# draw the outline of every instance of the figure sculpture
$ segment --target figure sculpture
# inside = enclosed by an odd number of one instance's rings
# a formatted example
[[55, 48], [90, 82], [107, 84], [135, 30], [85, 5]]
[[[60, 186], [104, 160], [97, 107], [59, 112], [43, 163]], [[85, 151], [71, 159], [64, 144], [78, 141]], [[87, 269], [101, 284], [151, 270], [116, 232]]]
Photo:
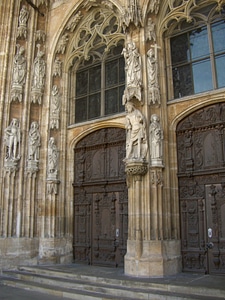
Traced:
[[149, 133], [150, 151], [151, 165], [162, 165], [162, 158], [163, 153], [162, 152], [162, 148], [163, 132], [161, 126], [159, 122], [159, 117], [155, 114], [154, 113], [151, 117], [151, 123], [149, 129]]
[[148, 80], [149, 100], [149, 104], [153, 103], [153, 104], [157, 103], [160, 104], [160, 94], [158, 80], [158, 70], [157, 51], [157, 45], [154, 46], [155, 50], [155, 52], [153, 48], [150, 48], [147, 53], [148, 60], [147, 61]]
[[20, 141], [21, 135], [19, 119], [13, 118], [10, 124], [5, 130], [5, 134], [4, 138], [5, 144], [7, 148], [6, 153], [6, 160], [11, 160], [15, 161], [20, 159]]
[[63, 54], [65, 53], [67, 44], [69, 39], [69, 35], [68, 34], [64, 34], [61, 38], [57, 47], [56, 53], [60, 53]]
[[37, 45], [38, 50], [37, 55], [34, 61], [33, 68], [33, 78], [31, 92], [32, 95], [31, 102], [36, 103], [37, 101], [40, 105], [43, 92], [45, 81], [46, 68], [46, 64], [44, 58], [44, 52], [40, 50], [40, 44]]
[[129, 101], [134, 97], [141, 101], [142, 78], [141, 73], [141, 58], [140, 54], [139, 54], [134, 42], [130, 42], [127, 44], [127, 48], [124, 48], [122, 53], [124, 56], [125, 61], [126, 81], [126, 88], [124, 92], [123, 100], [123, 104], [125, 104]]
[[145, 118], [141, 112], [137, 109], [134, 107], [133, 103], [129, 102], [126, 105], [127, 114], [126, 117], [126, 160], [137, 160], [141, 161], [145, 160], [147, 151], [146, 129], [146, 123]]
[[13, 65], [12, 83], [12, 87], [11, 98], [13, 101], [19, 100], [20, 103], [22, 100], [23, 88], [25, 84], [26, 79], [26, 75], [27, 69], [26, 71], [27, 63], [25, 56], [24, 58], [24, 54], [25, 50], [24, 47], [17, 44], [17, 52], [14, 58]]
[[51, 175], [55, 175], [56, 177], [58, 170], [57, 171], [58, 163], [58, 151], [57, 146], [56, 146], [54, 137], [50, 137], [48, 147], [48, 167], [47, 172], [48, 170], [48, 175], [53, 176]]
[[43, 58], [45, 53], [40, 50], [40, 45], [39, 45], [37, 55], [34, 61], [33, 72], [33, 81], [32, 88], [42, 89], [44, 86], [44, 80], [46, 69], [46, 67], [45, 62]]
[[62, 71], [62, 63], [59, 58], [60, 57], [56, 57], [55, 62], [54, 60], [53, 71], [53, 76], [57, 77], [55, 76], [57, 76], [61, 77]]
[[40, 161], [39, 160], [39, 152], [41, 143], [40, 142], [40, 137], [39, 126], [37, 122], [35, 121], [31, 123], [30, 132], [29, 130], [28, 147], [28, 160]]
[[57, 85], [54, 85], [52, 89], [51, 103], [50, 112], [50, 128], [52, 129], [57, 128], [55, 129], [59, 129], [59, 123], [60, 105], [60, 97]]

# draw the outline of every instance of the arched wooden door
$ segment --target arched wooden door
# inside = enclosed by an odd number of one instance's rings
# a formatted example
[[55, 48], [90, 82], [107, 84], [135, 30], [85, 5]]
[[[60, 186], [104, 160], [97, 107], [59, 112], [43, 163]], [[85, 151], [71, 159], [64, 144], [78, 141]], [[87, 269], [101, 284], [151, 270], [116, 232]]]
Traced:
[[203, 108], [195, 112], [183, 120], [178, 124], [177, 131], [178, 169], [179, 191], [180, 214], [181, 220], [181, 233], [183, 268], [184, 271], [189, 271], [219, 274], [225, 273], [225, 103], [220, 103]]
[[126, 252], [126, 248], [128, 229], [128, 210], [127, 203], [128, 199], [123, 160], [125, 156], [125, 130], [120, 128], [104, 128], [89, 134], [78, 143], [75, 149], [75, 166], [74, 199], [74, 258], [75, 262], [81, 262], [96, 265], [123, 266], [124, 256]]

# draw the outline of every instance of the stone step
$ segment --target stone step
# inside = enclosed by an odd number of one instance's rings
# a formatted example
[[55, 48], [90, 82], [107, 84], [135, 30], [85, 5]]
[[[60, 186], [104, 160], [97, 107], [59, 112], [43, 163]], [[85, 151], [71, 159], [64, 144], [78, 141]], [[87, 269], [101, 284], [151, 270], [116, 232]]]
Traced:
[[[110, 270], [107, 268], [97, 268], [95, 273], [90, 274], [89, 269], [85, 273], [83, 270], [83, 265], [81, 268], [82, 272], [77, 272], [76, 268], [68, 269], [69, 268], [64, 269], [52, 266], [48, 267], [24, 266], [19, 268], [21, 271], [30, 272], [37, 274], [67, 279], [88, 281], [94, 283], [104, 284], [116, 286], [120, 286], [130, 288], [135, 288], [146, 291], [148, 289], [162, 292], [171, 292], [184, 294], [189, 295], [200, 295], [198, 296], [206, 295], [212, 298], [216, 297], [220, 298], [225, 299], [225, 291], [218, 288], [214, 288], [205, 286], [196, 286], [188, 284], [181, 284], [183, 283], [176, 284], [166, 281], [168, 280], [156, 279], [154, 282], [154, 279], [147, 279], [133, 278], [122, 275], [119, 273], [114, 273], [113, 269], [109, 268], [113, 271], [108, 273], [104, 270]], [[100, 271], [103, 270], [103, 273]]]
[[203, 287], [198, 287], [161, 283], [151, 282], [147, 280], [141, 280], [132, 278], [128, 278], [124, 276], [117, 276], [120, 278], [114, 278], [106, 272], [104, 277], [96, 274], [87, 275], [89, 273], [74, 272], [74, 269], [54, 269], [54, 267], [22, 267], [18, 270], [4, 271], [1, 280], [2, 283], [10, 286], [23, 288], [63, 297], [64, 298], [88, 300], [93, 299], [148, 299], [163, 300], [168, 299], [172, 300], [189, 299], [199, 299], [210, 300], [225, 299], [225, 294], [224, 290], [214, 289]]

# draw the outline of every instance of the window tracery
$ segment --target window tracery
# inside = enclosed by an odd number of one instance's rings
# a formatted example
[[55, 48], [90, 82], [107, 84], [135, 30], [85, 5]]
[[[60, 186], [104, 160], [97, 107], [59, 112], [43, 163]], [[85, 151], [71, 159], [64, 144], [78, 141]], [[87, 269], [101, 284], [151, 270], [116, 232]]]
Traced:
[[[218, 9], [218, 3], [210, 3], [206, 6], [205, 4], [200, 6], [201, 1], [194, 2], [190, 5], [192, 1], [189, 1], [189, 14], [186, 5], [186, 13], [183, 9], [183, 14], [178, 14], [175, 21], [175, 15], [166, 33], [168, 44], [167, 43], [170, 55], [169, 62], [167, 66], [168, 72], [168, 76], [173, 83], [172, 89], [169, 88], [169, 100], [175, 99], [220, 88], [225, 87], [225, 82], [223, 72], [225, 65], [225, 44], [224, 40], [225, 30], [225, 23], [224, 25], [225, 16], [224, 12]], [[184, 3], [177, 7], [178, 11], [183, 5], [184, 10]]]
[[124, 110], [122, 106], [122, 96], [125, 84], [124, 58], [122, 56], [122, 52], [124, 41], [124, 36], [119, 16], [114, 13], [105, 6], [100, 8], [92, 8], [89, 14], [83, 17], [77, 27], [68, 49], [68, 57], [71, 62], [70, 77], [70, 87], [71, 93], [70, 97], [71, 109], [71, 115], [70, 124], [87, 121], [87, 120], [120, 112]]

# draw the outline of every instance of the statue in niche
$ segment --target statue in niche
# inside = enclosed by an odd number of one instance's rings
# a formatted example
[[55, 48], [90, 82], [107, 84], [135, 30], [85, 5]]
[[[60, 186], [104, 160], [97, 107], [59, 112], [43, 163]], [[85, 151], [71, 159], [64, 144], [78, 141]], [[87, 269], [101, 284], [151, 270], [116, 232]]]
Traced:
[[32, 88], [36, 88], [41, 89], [44, 87], [44, 80], [46, 69], [46, 67], [45, 62], [43, 58], [45, 53], [40, 50], [40, 45], [37, 45], [38, 49], [37, 55], [34, 61], [33, 74], [33, 81]]
[[151, 117], [151, 121], [149, 129], [149, 135], [150, 151], [151, 165], [162, 166], [162, 159], [163, 153], [162, 148], [163, 132], [161, 126], [159, 122], [159, 117], [155, 114], [154, 113]]
[[82, 18], [83, 17], [81, 11], [78, 12], [78, 13], [73, 16], [66, 28], [68, 30], [70, 30], [70, 32], [73, 32], [75, 29], [77, 25]]
[[48, 174], [48, 177], [52, 177], [52, 176], [56, 178], [58, 171], [57, 169], [58, 165], [58, 156], [59, 158], [58, 151], [57, 146], [56, 146], [54, 137], [50, 137], [48, 147], [48, 166], [47, 170]]
[[52, 129], [57, 128], [55, 129], [59, 129], [59, 123], [60, 105], [60, 97], [57, 85], [54, 85], [52, 89], [51, 103], [50, 114], [50, 128]]
[[123, 99], [123, 104], [124, 104], [129, 101], [134, 97], [141, 101], [142, 78], [141, 73], [141, 58], [140, 54], [139, 54], [134, 42], [130, 42], [127, 44], [127, 48], [124, 48], [122, 53], [124, 56], [125, 61], [126, 81], [126, 88], [124, 92]]
[[13, 62], [13, 66], [12, 85], [12, 89], [11, 100], [14, 101], [18, 100], [20, 103], [22, 100], [23, 88], [25, 84], [26, 79], [26, 75], [27, 69], [26, 71], [27, 63], [25, 56], [24, 58], [24, 54], [25, 50], [24, 47], [18, 44], [16, 45], [17, 49], [17, 52], [14, 58]]
[[40, 143], [41, 138], [40, 137], [39, 126], [37, 122], [35, 121], [31, 123], [30, 132], [29, 130], [28, 145], [28, 160], [39, 161], [39, 153], [41, 142]]
[[137, 109], [134, 107], [133, 103], [129, 102], [126, 105], [127, 114], [126, 117], [126, 127], [125, 125], [126, 131], [126, 159], [124, 160], [133, 160], [144, 161], [146, 157], [147, 151], [146, 129], [146, 123], [144, 115]]
[[40, 49], [40, 44], [37, 45], [38, 50], [37, 55], [34, 61], [33, 68], [33, 72], [32, 91], [32, 102], [34, 103], [39, 102], [37, 103], [41, 104], [41, 99], [44, 86], [45, 82], [46, 66], [46, 64], [44, 58], [44, 51], [43, 53]]
[[29, 16], [29, 12], [26, 6], [24, 5], [23, 5], [20, 11], [19, 18], [19, 25], [17, 31], [17, 37], [24, 37], [26, 40], [27, 34], [27, 23]]
[[156, 38], [155, 27], [154, 21], [153, 23], [152, 18], [150, 18], [148, 19], [147, 28], [147, 40], [156, 42]]
[[60, 57], [56, 57], [55, 62], [54, 60], [53, 71], [53, 76], [57, 77], [55, 76], [57, 76], [61, 77], [62, 71], [62, 63], [59, 58]]
[[6, 152], [6, 156], [5, 160], [7, 160], [16, 161], [20, 159], [20, 145], [21, 133], [19, 120], [15, 118], [13, 118], [9, 126], [6, 128], [4, 134], [5, 132], [4, 138], [5, 144], [7, 148]]
[[65, 53], [67, 44], [69, 39], [68, 36], [69, 38], [68, 34], [64, 34], [61, 38], [58, 44], [56, 51], [56, 53], [60, 53], [63, 54]]
[[152, 103], [154, 104], [158, 103], [159, 105], [161, 102], [160, 97], [160, 93], [158, 81], [158, 70], [157, 51], [157, 46], [155, 43], [155, 46], [152, 46], [155, 48], [155, 52], [153, 48], [150, 48], [147, 53], [147, 62], [148, 82], [149, 97], [148, 101], [150, 105]]

